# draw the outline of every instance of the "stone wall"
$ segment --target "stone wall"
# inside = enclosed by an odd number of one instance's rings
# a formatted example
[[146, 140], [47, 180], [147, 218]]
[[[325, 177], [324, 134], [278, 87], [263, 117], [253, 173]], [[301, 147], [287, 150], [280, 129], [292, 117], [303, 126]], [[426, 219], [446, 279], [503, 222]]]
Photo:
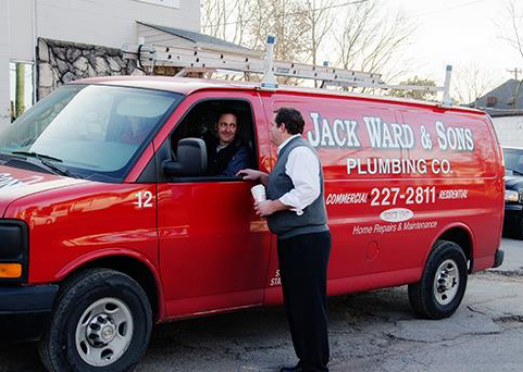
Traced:
[[37, 58], [38, 78], [37, 96], [38, 100], [44, 98], [58, 87], [71, 81], [83, 78], [102, 76], [143, 75], [143, 72], [137, 68], [135, 61], [123, 59], [121, 50], [117, 49], [104, 47], [39, 38]]

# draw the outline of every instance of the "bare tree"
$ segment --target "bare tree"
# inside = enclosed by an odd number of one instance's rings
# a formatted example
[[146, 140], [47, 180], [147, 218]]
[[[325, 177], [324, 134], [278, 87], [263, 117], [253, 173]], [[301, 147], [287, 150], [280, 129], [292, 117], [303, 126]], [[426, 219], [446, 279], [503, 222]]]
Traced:
[[256, 15], [254, 7], [256, 0], [202, 0], [201, 7], [202, 27], [203, 33], [240, 45], [244, 45], [248, 43], [249, 35], [248, 28], [253, 19]]
[[[402, 90], [396, 89], [390, 91], [387, 95], [394, 97], [414, 99], [419, 100], [432, 101], [436, 100], [437, 94], [429, 91], [411, 90]], [[401, 85], [412, 86], [436, 87], [435, 81], [430, 79], [422, 78], [416, 76], [406, 80], [399, 83]]]
[[[309, 40], [309, 51], [310, 55], [309, 59], [312, 64], [317, 65], [321, 47], [323, 46], [325, 38], [331, 33], [335, 18], [333, 15], [333, 10], [335, 2], [334, 0], [306, 0], [306, 15], [305, 20], [308, 24], [309, 30], [308, 36]], [[316, 87], [318, 82], [315, 82]]]
[[517, 51], [523, 60], [523, 8], [521, 5], [517, 5], [516, 1], [513, 0], [507, 3], [506, 14], [509, 17], [503, 17], [504, 20], [508, 18], [508, 25], [498, 25], [502, 30], [503, 35], [501, 38], [504, 40]]
[[[202, 23], [204, 32], [256, 50], [265, 51], [267, 35], [276, 35], [275, 56], [276, 60], [318, 63], [322, 50], [330, 47], [330, 54], [338, 55], [330, 60], [345, 68], [387, 74], [387, 78], [394, 78], [404, 72], [404, 64], [392, 62], [407, 43], [413, 28], [401, 15], [389, 16], [376, 5], [375, 0], [371, 0], [349, 4], [337, 4], [335, 0], [202, 0]], [[334, 53], [335, 43], [329, 43], [329, 38], [337, 41], [339, 53]], [[296, 83], [295, 79], [280, 79], [281, 83]]]
[[223, 0], [203, 0], [201, 3], [201, 9], [202, 31], [207, 34], [215, 37], [219, 37], [219, 34], [224, 32], [226, 25], [222, 24], [223, 15], [226, 11]]
[[348, 8], [345, 17], [337, 28], [341, 31], [335, 35], [339, 55], [338, 64], [348, 69], [384, 74], [390, 79], [400, 76], [406, 72], [403, 65], [396, 63], [392, 63], [400, 54], [403, 48], [409, 44], [409, 38], [415, 28], [401, 13], [390, 15], [383, 12], [377, 5], [375, 1], [371, 0], [366, 2], [357, 3]]
[[452, 84], [453, 98], [460, 104], [473, 104], [479, 98], [483, 96], [501, 82], [500, 80], [496, 75], [484, 70], [479, 69], [477, 66], [471, 65], [473, 66], [457, 66], [453, 75]]
[[335, 18], [333, 15], [333, 6], [336, 2], [333, 0], [306, 0], [306, 17], [305, 19], [309, 26], [309, 49], [311, 61], [314, 65], [318, 64], [318, 57], [320, 49], [326, 37], [331, 31]]
[[[307, 21], [307, 9], [303, 2], [299, 0], [256, 0], [254, 12], [258, 15], [251, 22], [249, 30], [252, 38], [248, 46], [253, 49], [264, 51], [266, 48], [267, 35], [272, 35], [277, 38], [277, 42], [275, 46], [274, 52], [276, 60], [287, 61], [307, 62], [309, 57], [309, 25]], [[298, 80], [291, 78], [283, 78], [279, 77], [278, 80], [281, 84], [290, 85], [298, 85]]]
[[274, 35], [277, 39], [277, 43], [275, 47], [275, 58], [279, 60], [296, 61], [300, 61], [305, 62], [308, 57], [307, 53], [309, 49], [307, 14], [306, 8], [302, 1], [296, 0], [256, 0], [255, 11], [258, 15], [252, 22], [250, 27], [251, 33], [254, 38], [251, 43], [250, 47], [260, 50], [264, 50], [266, 46], [266, 41], [267, 35]]

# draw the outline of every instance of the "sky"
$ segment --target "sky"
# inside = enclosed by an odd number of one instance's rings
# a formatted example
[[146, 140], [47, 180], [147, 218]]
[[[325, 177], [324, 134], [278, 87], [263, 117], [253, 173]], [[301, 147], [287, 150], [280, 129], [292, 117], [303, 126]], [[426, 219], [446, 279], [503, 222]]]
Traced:
[[[393, 11], [402, 11], [408, 19], [417, 24], [416, 32], [412, 37], [412, 45], [406, 50], [414, 72], [442, 83], [445, 75], [445, 68], [447, 64], [453, 65], [455, 71], [459, 66], [473, 67], [482, 70], [499, 80], [504, 81], [515, 76], [507, 71], [516, 67], [523, 68], [523, 58], [501, 38], [503, 34], [502, 28], [509, 26], [510, 20], [507, 15], [506, 8], [507, 0], [378, 0]], [[523, 73], [519, 73], [519, 79], [523, 78]], [[522, 5], [523, 0], [515, 0]]]

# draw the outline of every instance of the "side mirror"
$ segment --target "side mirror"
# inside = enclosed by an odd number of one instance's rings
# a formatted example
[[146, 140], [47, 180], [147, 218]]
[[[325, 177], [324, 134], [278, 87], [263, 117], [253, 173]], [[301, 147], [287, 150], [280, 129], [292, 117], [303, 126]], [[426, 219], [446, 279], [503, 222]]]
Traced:
[[201, 139], [197, 138], [186, 138], [179, 141], [177, 152], [177, 161], [165, 161], [163, 164], [163, 170], [165, 175], [170, 176], [201, 176], [205, 174], [207, 170], [207, 151], [205, 142]]

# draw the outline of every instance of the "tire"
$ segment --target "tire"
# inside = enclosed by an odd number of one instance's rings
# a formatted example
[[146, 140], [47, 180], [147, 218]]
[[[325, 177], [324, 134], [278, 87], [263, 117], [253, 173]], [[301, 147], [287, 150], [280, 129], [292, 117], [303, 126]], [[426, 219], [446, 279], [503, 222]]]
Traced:
[[408, 286], [409, 302], [414, 313], [421, 318], [430, 319], [441, 319], [449, 317], [457, 310], [464, 296], [467, 284], [468, 272], [467, 260], [462, 248], [458, 244], [449, 241], [439, 240], [435, 244], [426, 264], [421, 280], [417, 283]]
[[106, 269], [92, 269], [81, 273], [67, 282], [61, 290], [53, 309], [50, 322], [45, 334], [37, 347], [44, 366], [52, 372], [72, 371], [105, 372], [132, 371], [144, 355], [150, 339], [152, 324], [152, 315], [151, 308], [147, 295], [138, 283], [130, 277], [122, 273]]

